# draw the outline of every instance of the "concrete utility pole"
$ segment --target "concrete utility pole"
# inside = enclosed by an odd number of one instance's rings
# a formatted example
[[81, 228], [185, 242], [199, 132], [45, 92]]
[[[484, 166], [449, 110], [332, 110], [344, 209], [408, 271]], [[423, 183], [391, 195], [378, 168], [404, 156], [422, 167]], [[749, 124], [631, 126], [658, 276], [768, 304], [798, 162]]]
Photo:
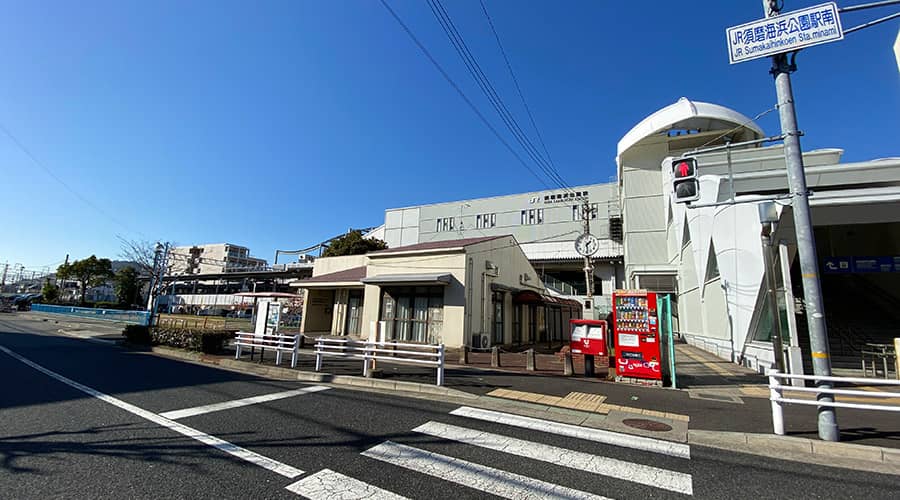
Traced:
[[[811, 218], [806, 180], [793, 97], [790, 73], [796, 70], [796, 66], [788, 61], [788, 54], [779, 54], [772, 57], [773, 65], [771, 71], [775, 80], [778, 107], [782, 131], [786, 164], [802, 278], [805, 306], [814, 376], [832, 376], [828, 339], [818, 269], [818, 261]], [[839, 441], [839, 433], [834, 407], [818, 406], [818, 432], [821, 439], [828, 441]], [[771, 17], [779, 15], [780, 9], [778, 0], [763, 0], [764, 16]], [[831, 403], [835, 400], [831, 394], [817, 393], [817, 401]], [[824, 381], [816, 381], [817, 388], [832, 389], [833, 383]]]
[[[591, 257], [590, 255], [584, 255], [584, 268], [586, 283], [586, 301], [591, 307], [585, 311], [585, 319], [594, 319], [593, 314], [594, 310], [593, 295], [593, 272], [594, 270]], [[590, 235], [590, 222], [591, 212], [589, 200], [586, 196], [582, 208], [583, 230], [583, 235]]]

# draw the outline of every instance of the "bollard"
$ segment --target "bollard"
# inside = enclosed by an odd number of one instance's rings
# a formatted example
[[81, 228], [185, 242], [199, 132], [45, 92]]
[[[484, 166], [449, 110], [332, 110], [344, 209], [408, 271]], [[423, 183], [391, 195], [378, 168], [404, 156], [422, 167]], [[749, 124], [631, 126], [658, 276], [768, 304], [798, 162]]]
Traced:
[[466, 345], [462, 345], [459, 351], [459, 364], [464, 365], [468, 364], [468, 348]]
[[564, 354], [564, 376], [570, 376], [574, 375], [574, 370], [572, 354], [569, 351]]
[[525, 351], [526, 361], [526, 371], [535, 371], [536, 362], [534, 349], [529, 349]]
[[499, 347], [495, 346], [491, 348], [491, 367], [500, 367], [500, 356]]
[[770, 399], [772, 412], [773, 430], [776, 435], [784, 435], [785, 433], [783, 413], [782, 405], [780, 399], [782, 396], [782, 390], [776, 376], [773, 375], [777, 373], [775, 370], [770, 370], [766, 373], [769, 377]]

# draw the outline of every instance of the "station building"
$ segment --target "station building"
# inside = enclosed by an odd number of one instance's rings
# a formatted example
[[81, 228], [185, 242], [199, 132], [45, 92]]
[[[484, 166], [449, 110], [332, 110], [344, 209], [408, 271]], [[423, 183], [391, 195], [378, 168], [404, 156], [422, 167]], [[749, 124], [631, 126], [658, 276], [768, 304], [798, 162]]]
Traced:
[[[776, 197], [778, 222], [773, 233], [778, 314], [792, 371], [810, 370], [808, 338], [783, 147], [760, 143], [711, 151], [707, 149], [765, 138], [766, 134], [749, 118], [727, 107], [683, 98], [640, 121], [618, 141], [615, 182], [392, 209], [385, 211], [385, 224], [371, 235], [385, 240], [391, 249], [362, 256], [317, 260], [312, 279], [296, 284], [308, 291], [304, 331], [367, 336], [368, 322], [382, 318], [404, 318], [411, 326], [394, 326], [390, 338], [424, 341], [440, 339], [450, 347], [526, 343], [569, 334], [562, 320], [586, 293], [582, 259], [574, 249], [574, 239], [583, 231], [579, 206], [587, 199], [591, 207], [591, 232], [602, 242], [595, 257], [595, 317], [604, 318], [612, 292], [620, 288], [643, 289], [671, 295], [676, 306], [675, 330], [684, 340], [723, 358], [762, 370], [774, 364], [771, 338], [775, 316], [767, 306], [758, 204]], [[833, 362], [858, 366], [859, 352], [866, 343], [883, 342], [894, 336], [900, 315], [900, 158], [841, 163], [842, 149], [819, 149], [804, 154]], [[685, 154], [697, 157], [702, 199], [689, 205], [673, 203], [671, 161]], [[441, 317], [440, 328], [428, 321]]]

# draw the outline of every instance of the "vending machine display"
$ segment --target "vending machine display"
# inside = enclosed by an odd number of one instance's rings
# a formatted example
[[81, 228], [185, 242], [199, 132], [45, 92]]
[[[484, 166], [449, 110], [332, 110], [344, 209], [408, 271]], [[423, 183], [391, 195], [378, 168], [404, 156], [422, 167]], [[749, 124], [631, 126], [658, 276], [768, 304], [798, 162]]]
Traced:
[[617, 290], [613, 296], [613, 333], [614, 339], [617, 377], [624, 377], [662, 381], [664, 368], [662, 342], [660, 338], [659, 318], [656, 293], [643, 290]]

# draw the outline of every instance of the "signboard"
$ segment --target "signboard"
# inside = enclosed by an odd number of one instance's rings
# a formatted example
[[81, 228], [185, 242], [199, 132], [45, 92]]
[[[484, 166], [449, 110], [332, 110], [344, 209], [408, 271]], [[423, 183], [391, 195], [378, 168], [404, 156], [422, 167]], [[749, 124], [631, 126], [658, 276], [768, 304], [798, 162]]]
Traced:
[[823, 4], [775, 16], [728, 28], [726, 32], [730, 63], [734, 64], [772, 55], [792, 51], [811, 46], [844, 39], [837, 5], [833, 2]]
[[846, 273], [883, 273], [900, 272], [900, 256], [875, 256], [871, 257], [828, 257], [824, 259], [823, 268], [823, 272], [827, 274]]

